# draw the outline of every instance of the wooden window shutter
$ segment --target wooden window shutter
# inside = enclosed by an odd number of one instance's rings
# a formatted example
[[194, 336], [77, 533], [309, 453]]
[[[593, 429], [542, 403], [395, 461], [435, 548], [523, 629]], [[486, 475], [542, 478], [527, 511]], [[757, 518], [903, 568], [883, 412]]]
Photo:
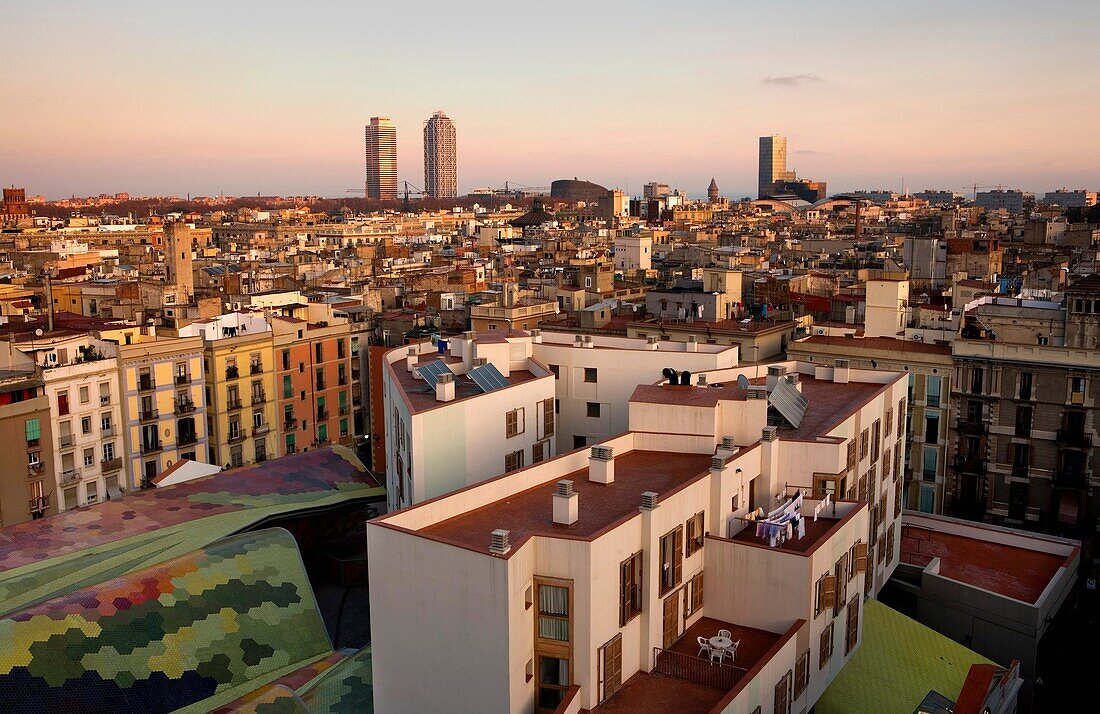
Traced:
[[697, 612], [703, 607], [703, 572], [699, 572], [693, 579], [692, 594], [692, 613]]
[[619, 621], [620, 627], [626, 624], [629, 611], [630, 572], [631, 558], [620, 564], [620, 591], [619, 614]]
[[866, 543], [859, 542], [855, 544], [855, 555], [854, 572], [859, 573], [865, 572], [867, 568], [867, 555], [868, 547]]
[[549, 437], [555, 435], [555, 424], [554, 403], [554, 399], [548, 399], [543, 401], [544, 429], [544, 437]]
[[845, 655], [850, 654], [858, 639], [858, 628], [860, 599], [858, 595], [849, 603], [847, 626]]
[[831, 657], [832, 647], [833, 622], [829, 621], [821, 634], [819, 644], [819, 669], [823, 668], [826, 663]]
[[835, 608], [836, 602], [836, 578], [832, 575], [828, 575], [823, 578], [822, 585], [822, 609]]
[[683, 541], [684, 532], [682, 525], [676, 529], [674, 540], [673, 569], [674, 570], [673, 579], [674, 584], [677, 585], [682, 582]]

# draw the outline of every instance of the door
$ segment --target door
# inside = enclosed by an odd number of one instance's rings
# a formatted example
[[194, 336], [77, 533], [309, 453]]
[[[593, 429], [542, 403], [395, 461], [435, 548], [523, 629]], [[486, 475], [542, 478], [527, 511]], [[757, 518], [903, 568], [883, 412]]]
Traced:
[[622, 657], [621, 634], [617, 634], [600, 649], [600, 670], [602, 674], [602, 690], [599, 702], [604, 701], [616, 693], [621, 686], [622, 674]]
[[663, 649], [669, 649], [679, 636], [679, 592], [672, 592], [664, 601], [663, 634]]

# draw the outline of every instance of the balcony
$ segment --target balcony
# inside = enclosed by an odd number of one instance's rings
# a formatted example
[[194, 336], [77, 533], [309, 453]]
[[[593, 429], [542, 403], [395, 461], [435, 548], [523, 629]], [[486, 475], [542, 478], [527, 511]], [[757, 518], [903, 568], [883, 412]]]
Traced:
[[988, 431], [988, 426], [983, 420], [973, 420], [969, 418], [959, 420], [956, 424], [956, 431], [962, 434], [975, 435], [985, 435]]
[[188, 374], [176, 374], [175, 377], [175, 385], [186, 385], [191, 383], [191, 376]]
[[338, 410], [339, 415], [344, 416], [342, 415], [347, 415], [349, 412], [349, 407], [346, 405], [341, 405]]
[[159, 416], [157, 409], [150, 409], [146, 410], [142, 410], [139, 415], [139, 420], [143, 422], [157, 420]]
[[122, 457], [116, 457], [111, 459], [101, 461], [101, 471], [104, 473], [108, 473], [120, 470], [122, 466]]
[[266, 454], [260, 454], [255, 457], [255, 462], [257, 463], [261, 463], [265, 462], [269, 459], [268, 458]]
[[348, 382], [347, 378], [345, 377], [338, 377], [338, 378], [337, 382], [338, 386], [346, 386]]
[[73, 447], [74, 443], [74, 435], [60, 435], [59, 438], [59, 447], [62, 449], [68, 449]]
[[82, 478], [79, 469], [73, 468], [61, 472], [60, 479], [62, 485], [66, 485], [78, 482]]
[[142, 454], [147, 454], [159, 452], [162, 448], [162, 444], [158, 440], [151, 442], [141, 442], [140, 449]]
[[174, 414], [179, 415], [193, 413], [196, 408], [194, 402], [190, 399], [183, 399], [175, 398], [173, 401], [173, 408]]
[[960, 471], [981, 474], [985, 474], [987, 462], [984, 456], [956, 456], [954, 462], [955, 468]]
[[289, 418], [284, 420], [284, 431], [289, 431], [297, 428], [298, 424], [298, 419], [294, 417]]
[[150, 377], [141, 377], [138, 381], [138, 392], [152, 391], [156, 389], [156, 381]]
[[251, 363], [250, 366], [250, 374], [254, 375], [259, 374], [263, 372], [263, 367], [262, 363]]
[[327, 409], [318, 409], [316, 417], [317, 421], [323, 421], [329, 419], [329, 413]]
[[180, 432], [177, 437], [177, 445], [179, 446], [197, 443], [197, 434], [192, 432]]
[[253, 430], [253, 436], [259, 436], [268, 433], [270, 430], [270, 426], [267, 424], [261, 424], [259, 425], [254, 425]]
[[40, 461], [36, 462], [28, 463], [28, 478], [37, 478], [42, 476], [44, 472], [44, 464]]
[[110, 404], [110, 399], [111, 401], [110, 395], [100, 395], [100, 402], [101, 406], [105, 406]]
[[1067, 469], [1061, 468], [1055, 470], [1052, 481], [1052, 485], [1056, 488], [1075, 490], [1085, 490], [1088, 486], [1088, 477], [1087, 472], [1079, 469]]
[[1030, 466], [1026, 464], [1013, 464], [1011, 468], [1011, 474], [1013, 478], [1026, 479], [1030, 477]]
[[225, 379], [237, 379], [239, 376], [239, 369], [235, 366], [228, 366], [225, 371]]
[[236, 430], [230, 430], [227, 441], [230, 443], [238, 443], [243, 442], [247, 435], [246, 430], [242, 429]]
[[254, 392], [251, 396], [251, 404], [254, 406], [265, 404], [266, 400], [266, 392]]
[[228, 399], [226, 405], [227, 411], [234, 411], [242, 409], [242, 403], [241, 399], [237, 398], [235, 399]]
[[48, 493], [40, 498], [29, 499], [29, 508], [32, 515], [40, 515], [46, 512], [50, 508], [49, 501], [52, 494]]
[[113, 437], [117, 435], [113, 427], [114, 426], [110, 426], [105, 428], [101, 428], [101, 438], [108, 437]]
[[1092, 445], [1092, 435], [1086, 433], [1082, 430], [1074, 429], [1059, 429], [1057, 432], [1057, 438], [1059, 445], [1065, 448], [1080, 449], [1089, 449]]

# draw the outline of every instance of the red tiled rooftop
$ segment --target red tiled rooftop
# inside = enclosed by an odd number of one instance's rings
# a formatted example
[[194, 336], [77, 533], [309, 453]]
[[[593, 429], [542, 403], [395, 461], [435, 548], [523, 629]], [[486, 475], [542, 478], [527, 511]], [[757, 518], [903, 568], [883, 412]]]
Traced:
[[[464, 375], [455, 377], [455, 400], [451, 402], [439, 402], [436, 398], [434, 389], [430, 389], [428, 383], [415, 377], [407, 368], [407, 358], [394, 362], [392, 366], [397, 382], [401, 387], [412, 412], [424, 411], [482, 394], [482, 392], [471, 379]], [[507, 378], [510, 386], [536, 379], [536, 375], [527, 370], [511, 370]], [[418, 365], [423, 366], [436, 359], [442, 359], [449, 364], [461, 363], [461, 359], [452, 357], [448, 354], [442, 355], [434, 354], [422, 355]]]
[[871, 350], [879, 350], [891, 353], [916, 353], [950, 355], [950, 347], [929, 343], [885, 337], [856, 337], [815, 335], [799, 341], [794, 344], [793, 349], [797, 350], [799, 346], [804, 344], [834, 347], [846, 347]]
[[923, 567], [934, 558], [940, 558], [940, 575], [1015, 599], [1034, 604], [1065, 561], [1063, 556], [911, 526], [903, 524], [901, 546], [901, 561]]
[[[479, 551], [488, 551], [491, 532], [496, 529], [508, 529], [513, 552], [531, 536], [539, 535], [589, 539], [620, 521], [638, 513], [642, 492], [653, 491], [659, 494], [658, 502], [671, 491], [704, 475], [710, 466], [711, 455], [634, 450], [615, 457], [615, 481], [609, 485], [591, 482], [585, 468], [420, 530], [422, 534]], [[554, 523], [552, 518], [553, 496], [557, 482], [562, 479], [573, 480], [573, 491], [579, 494], [579, 517], [576, 523], [567, 526]]]

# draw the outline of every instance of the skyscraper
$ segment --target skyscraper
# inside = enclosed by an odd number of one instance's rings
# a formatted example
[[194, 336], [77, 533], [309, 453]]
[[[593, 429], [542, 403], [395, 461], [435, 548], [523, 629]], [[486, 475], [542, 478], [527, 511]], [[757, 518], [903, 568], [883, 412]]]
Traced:
[[763, 198], [774, 192], [779, 182], [795, 180], [795, 172], [786, 170], [787, 142], [786, 137], [774, 135], [759, 138], [759, 164], [758, 197]]
[[372, 117], [365, 129], [366, 187], [366, 198], [395, 200], [397, 196], [397, 159], [396, 128], [388, 117]]
[[458, 197], [457, 178], [457, 147], [455, 126], [449, 117], [439, 110], [424, 125], [424, 164], [425, 180], [424, 191], [426, 196], [433, 198], [454, 198]]

